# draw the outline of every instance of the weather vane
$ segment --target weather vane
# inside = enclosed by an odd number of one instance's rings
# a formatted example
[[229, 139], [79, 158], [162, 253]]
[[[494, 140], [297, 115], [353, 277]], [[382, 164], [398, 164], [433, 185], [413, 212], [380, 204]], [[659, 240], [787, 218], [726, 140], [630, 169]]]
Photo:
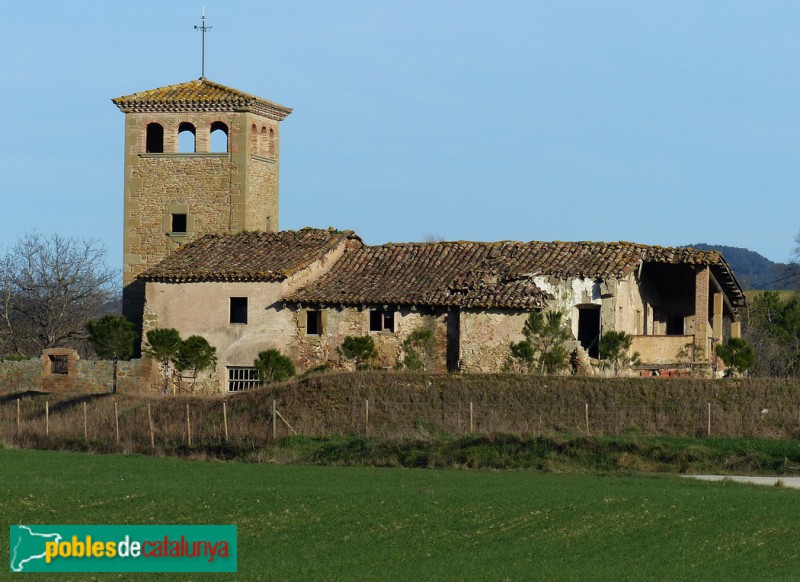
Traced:
[[206, 26], [205, 21], [206, 20], [204, 6], [202, 10], [201, 25], [199, 26], [195, 25], [194, 28], [196, 30], [200, 30], [202, 34], [202, 42], [201, 65], [201, 79], [205, 78], [204, 70], [205, 60], [205, 33], [213, 27], [209, 26]]

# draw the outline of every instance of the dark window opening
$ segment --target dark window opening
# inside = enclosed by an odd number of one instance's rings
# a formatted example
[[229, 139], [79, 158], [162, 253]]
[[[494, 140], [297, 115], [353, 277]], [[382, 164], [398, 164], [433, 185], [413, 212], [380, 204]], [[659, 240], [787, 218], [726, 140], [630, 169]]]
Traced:
[[210, 145], [210, 152], [228, 152], [228, 126], [222, 122], [217, 121], [211, 124]]
[[668, 316], [666, 322], [666, 335], [684, 335], [684, 318], [681, 316]]
[[183, 213], [172, 213], [171, 230], [172, 233], [181, 233], [185, 234], [187, 231], [187, 214]]
[[586, 307], [578, 309], [578, 340], [583, 348], [587, 351], [590, 358], [599, 358], [600, 318], [600, 311], [599, 307]]
[[69, 369], [68, 357], [64, 355], [50, 355], [51, 373], [53, 374], [68, 375]]
[[322, 335], [322, 312], [318, 310], [306, 311], [307, 322], [306, 323], [306, 335]]
[[446, 358], [447, 368], [448, 372], [459, 372], [461, 355], [460, 352], [460, 311], [456, 309], [448, 312], [446, 318], [447, 333]]
[[146, 132], [146, 153], [164, 153], [164, 131], [162, 126], [157, 123], [151, 123], [147, 125]]
[[371, 310], [370, 313], [370, 332], [381, 332], [383, 331], [394, 332], [394, 311]]
[[247, 324], [248, 306], [248, 297], [230, 297], [230, 323], [241, 324]]
[[196, 140], [195, 127], [191, 123], [183, 122], [179, 125], [178, 134], [178, 149], [179, 153], [196, 153]]
[[269, 136], [268, 151], [270, 157], [275, 157], [275, 139], [274, 130], [270, 128], [269, 132]]

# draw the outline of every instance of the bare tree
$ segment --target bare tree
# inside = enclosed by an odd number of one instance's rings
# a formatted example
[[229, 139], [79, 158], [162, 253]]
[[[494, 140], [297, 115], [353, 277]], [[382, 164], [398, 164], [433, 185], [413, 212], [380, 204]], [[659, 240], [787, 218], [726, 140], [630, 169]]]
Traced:
[[790, 283], [794, 283], [794, 289], [800, 289], [800, 233], [799, 231], [794, 240], [796, 245], [793, 251], [792, 259], [787, 269], [787, 277]]
[[104, 246], [95, 240], [83, 240], [55, 235], [45, 236], [37, 233], [23, 235], [0, 261], [0, 296], [2, 300], [2, 331], [0, 335], [6, 350], [25, 355], [32, 355], [51, 347], [85, 347], [87, 321], [103, 314], [109, 304], [115, 297], [118, 274], [106, 266], [104, 261], [106, 252]]

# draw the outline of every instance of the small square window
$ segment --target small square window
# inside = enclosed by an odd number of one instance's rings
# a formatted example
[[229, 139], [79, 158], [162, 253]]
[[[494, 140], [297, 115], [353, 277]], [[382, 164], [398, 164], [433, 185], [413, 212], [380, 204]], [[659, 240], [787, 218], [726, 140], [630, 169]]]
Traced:
[[241, 324], [247, 324], [248, 306], [248, 297], [230, 297], [230, 323]]
[[394, 311], [371, 310], [370, 313], [370, 332], [381, 332], [383, 331], [394, 332]]
[[69, 371], [69, 367], [68, 358], [66, 355], [50, 355], [51, 373], [54, 374], [64, 375], [68, 375]]
[[322, 312], [318, 310], [310, 310], [306, 312], [306, 335], [322, 335]]
[[172, 217], [171, 224], [171, 232], [178, 234], [185, 234], [187, 231], [187, 214], [183, 213], [174, 213], [170, 216]]

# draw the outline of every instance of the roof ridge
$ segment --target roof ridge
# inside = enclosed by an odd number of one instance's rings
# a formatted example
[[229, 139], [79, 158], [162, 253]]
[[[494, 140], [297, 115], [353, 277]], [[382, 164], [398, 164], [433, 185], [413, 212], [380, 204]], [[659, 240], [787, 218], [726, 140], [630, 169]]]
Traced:
[[126, 112], [179, 111], [193, 110], [210, 111], [234, 111], [244, 106], [261, 115], [280, 121], [291, 113], [292, 109], [278, 104], [274, 102], [223, 84], [203, 77], [189, 81], [157, 87], [114, 98], [111, 100], [117, 107]]

